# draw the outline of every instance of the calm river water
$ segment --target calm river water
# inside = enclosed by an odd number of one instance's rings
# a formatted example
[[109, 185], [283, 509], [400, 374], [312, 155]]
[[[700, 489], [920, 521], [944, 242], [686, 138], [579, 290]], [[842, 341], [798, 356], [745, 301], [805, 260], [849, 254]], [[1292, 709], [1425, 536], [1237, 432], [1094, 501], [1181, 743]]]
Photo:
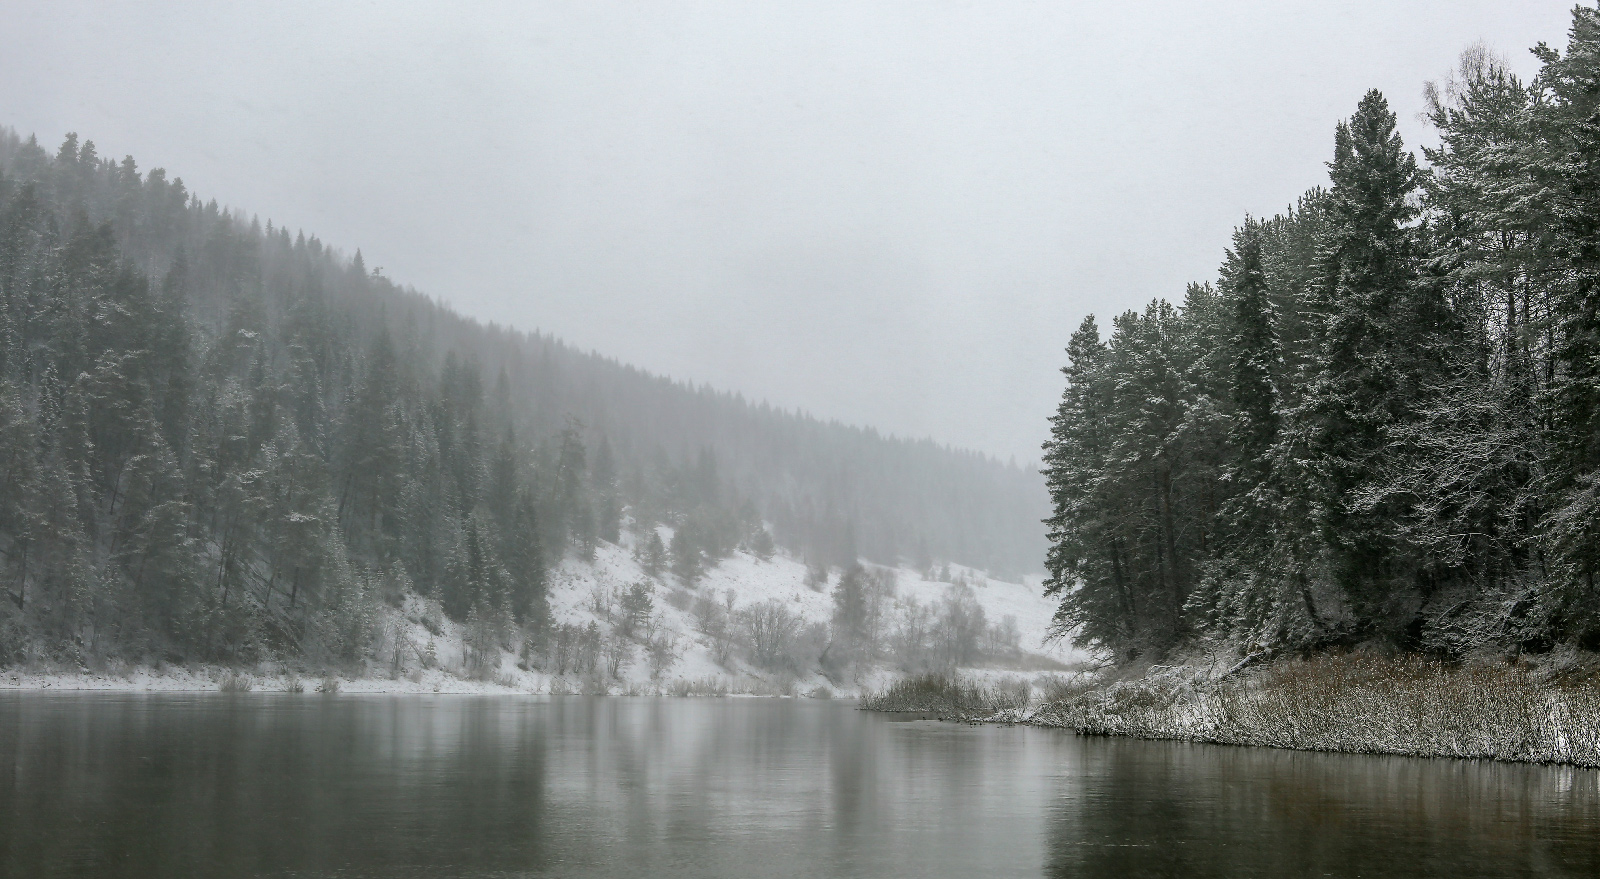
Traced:
[[973, 727], [860, 712], [850, 704], [795, 700], [348, 696], [265, 694], [115, 695], [0, 693], [0, 876], [518, 877], [1361, 876], [1600, 876], [1600, 791], [1592, 771], [1483, 763], [1330, 755], [1095, 738], [1029, 728]]

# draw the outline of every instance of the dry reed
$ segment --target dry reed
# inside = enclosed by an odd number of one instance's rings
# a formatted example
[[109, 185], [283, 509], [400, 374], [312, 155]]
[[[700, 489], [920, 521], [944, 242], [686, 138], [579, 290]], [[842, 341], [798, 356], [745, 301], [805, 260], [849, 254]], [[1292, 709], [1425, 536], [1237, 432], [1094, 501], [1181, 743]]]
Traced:
[[1214, 681], [1178, 670], [1064, 693], [1035, 712], [1031, 721], [1086, 733], [1358, 753], [1451, 757], [1600, 766], [1600, 689], [1588, 682], [1564, 682], [1523, 666], [1496, 663], [1453, 665], [1412, 657], [1389, 657], [1355, 654], [1276, 663], [1249, 677]]

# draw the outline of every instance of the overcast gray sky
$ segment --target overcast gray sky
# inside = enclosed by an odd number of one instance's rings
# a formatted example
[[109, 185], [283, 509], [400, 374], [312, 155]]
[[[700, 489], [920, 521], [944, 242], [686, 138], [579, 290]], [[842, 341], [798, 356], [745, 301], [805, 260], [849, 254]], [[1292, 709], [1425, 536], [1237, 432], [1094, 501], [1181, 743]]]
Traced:
[[1062, 347], [1085, 312], [1107, 316], [1213, 277], [1231, 229], [1246, 213], [1273, 214], [1324, 177], [1334, 127], [1370, 86], [1383, 89], [1415, 145], [1423, 81], [1442, 77], [1465, 46], [1482, 39], [1531, 74], [1535, 41], [1563, 47], [1571, 0], [1408, 2], [782, 3], [22, 3], [0, 0], [0, 121], [54, 146], [69, 129], [96, 141], [101, 154], [169, 168], [200, 194], [320, 236], [470, 315], [548, 332], [642, 367], [847, 421], [1033, 461], [1061, 387]]

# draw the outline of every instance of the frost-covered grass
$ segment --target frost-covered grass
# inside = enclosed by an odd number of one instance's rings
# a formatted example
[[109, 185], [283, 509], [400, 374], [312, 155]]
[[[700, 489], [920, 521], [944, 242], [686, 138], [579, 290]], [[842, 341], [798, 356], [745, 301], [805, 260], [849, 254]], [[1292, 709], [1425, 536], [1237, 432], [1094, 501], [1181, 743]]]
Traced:
[[957, 675], [928, 674], [894, 681], [882, 690], [863, 693], [859, 707], [869, 710], [899, 712], [933, 713], [945, 717], [971, 718], [988, 717], [1003, 711], [1019, 711], [1029, 706], [1032, 688], [1027, 681], [1016, 678], [985, 684]]
[[1032, 713], [1031, 722], [1087, 733], [1357, 753], [1493, 759], [1600, 767], [1600, 683], [1529, 666], [1490, 662], [1454, 665], [1418, 658], [1354, 654], [1277, 662], [1247, 676], [1212, 681], [1205, 673], [1182, 668], [1162, 669], [1137, 680], [1072, 685]]

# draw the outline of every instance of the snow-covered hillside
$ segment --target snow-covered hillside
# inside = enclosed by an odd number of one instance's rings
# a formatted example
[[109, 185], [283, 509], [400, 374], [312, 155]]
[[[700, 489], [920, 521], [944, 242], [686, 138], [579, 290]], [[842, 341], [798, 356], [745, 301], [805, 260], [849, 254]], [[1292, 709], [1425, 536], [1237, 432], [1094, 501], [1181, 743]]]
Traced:
[[[582, 626], [593, 623], [605, 631], [613, 628], [620, 593], [636, 583], [648, 585], [656, 636], [673, 640], [675, 660], [664, 670], [652, 669], [641, 655], [624, 672], [618, 687], [645, 690], [670, 686], [670, 681], [724, 681], [735, 691], [756, 681], [771, 683], [788, 676], [799, 691], [842, 684], [828, 681], [813, 668], [807, 675], [775, 674], [759, 669], [735, 653], [724, 663], [717, 663], [715, 644], [697, 628], [692, 602], [705, 598], [736, 610], [776, 600], [798, 615], [807, 624], [828, 623], [832, 618], [839, 573], [835, 570], [828, 583], [816, 588], [808, 587], [805, 564], [781, 553], [765, 561], [741, 550], [712, 569], [691, 589], [681, 589], [670, 575], [649, 578], [626, 545], [601, 544], [592, 563], [569, 558], [551, 575], [550, 602], [554, 622]], [[1056, 603], [1044, 597], [1037, 577], [1021, 583], [989, 579], [979, 572], [953, 565], [947, 567], [949, 579], [966, 584], [990, 625], [1014, 620], [1023, 662], [1009, 664], [1011, 669], [1044, 667], [1083, 658], [1065, 643], [1044, 641]], [[892, 630], [901, 611], [913, 602], [929, 607], [945, 600], [953, 583], [926, 579], [923, 573], [898, 567], [890, 570], [894, 586], [886, 615], [886, 627]], [[866, 681], [873, 684], [894, 673], [887, 658], [881, 670]]]
[[[1012, 632], [1015, 649], [1004, 656], [992, 655], [961, 673], [977, 678], [1045, 670], [1084, 658], [1063, 642], [1044, 642], [1056, 603], [1044, 597], [1037, 577], [1021, 583], [996, 580], [960, 566], [941, 567], [937, 581], [909, 568], [870, 568], [877, 582], [888, 584], [882, 608], [883, 648], [877, 662], [829, 677], [816, 662], [774, 670], [756, 665], [738, 630], [749, 609], [775, 602], [795, 617], [794, 630], [826, 641], [841, 573], [835, 568], [826, 584], [809, 585], [804, 563], [780, 552], [767, 561], [740, 550], [713, 567], [688, 589], [670, 574], [648, 575], [634, 555], [631, 534], [620, 544], [599, 543], [592, 562], [568, 557], [549, 576], [549, 600], [554, 628], [591, 639], [588, 665], [577, 659], [563, 669], [545, 652], [530, 657], [526, 649], [498, 649], [498, 660], [474, 661], [472, 626], [446, 618], [437, 603], [407, 594], [397, 607], [380, 605], [373, 655], [362, 674], [343, 677], [337, 687], [344, 692], [515, 692], [534, 693], [848, 695], [884, 685], [902, 673], [891, 645], [910, 608], [921, 606], [931, 616], [954, 595], [969, 597], [991, 630]], [[57, 675], [15, 672], [0, 675], [0, 687], [53, 687], [61, 689], [212, 689], [226, 678], [239, 686], [239, 676], [223, 668], [113, 669], [106, 674], [65, 673]], [[270, 662], [247, 673], [243, 681], [258, 690], [319, 686]], [[648, 610], [625, 623], [623, 597], [630, 591], [648, 596]], [[706, 613], [718, 613], [728, 626], [721, 640], [707, 632]]]
[[[526, 692], [837, 694], [846, 695], [882, 686], [901, 672], [891, 645], [910, 608], [921, 606], [930, 617], [956, 594], [981, 607], [981, 618], [993, 631], [1012, 632], [1016, 649], [1004, 656], [992, 655], [962, 673], [976, 677], [1049, 669], [1084, 658], [1064, 643], [1044, 641], [1056, 604], [1043, 596], [1039, 581], [1005, 582], [959, 566], [941, 566], [937, 581], [909, 568], [872, 568], [878, 582], [888, 584], [882, 615], [884, 645], [880, 659], [868, 667], [827, 675], [819, 662], [801, 663], [777, 670], [753, 663], [749, 643], [739, 643], [736, 629], [750, 609], [774, 602], [799, 619], [790, 621], [802, 641], [807, 631], [820, 639], [833, 618], [840, 571], [833, 571], [826, 584], [809, 585], [806, 565], [780, 552], [766, 561], [742, 550], [721, 561], [687, 589], [672, 574], [648, 575], [634, 554], [635, 536], [626, 534], [621, 544], [600, 543], [591, 562], [568, 557], [550, 574], [549, 599], [553, 625], [576, 639], [592, 638], [590, 666], [554, 660], [548, 652], [533, 657], [502, 649], [497, 666], [468, 673], [468, 626], [445, 619], [436, 606], [413, 596], [389, 616], [386, 643], [379, 645], [373, 677], [346, 685], [354, 691], [369, 688], [449, 691], [508, 688]], [[631, 591], [647, 596], [649, 610], [627, 623], [624, 597]], [[706, 624], [707, 614], [720, 614], [730, 631], [720, 639]], [[671, 533], [662, 528], [663, 542], [670, 542]]]

